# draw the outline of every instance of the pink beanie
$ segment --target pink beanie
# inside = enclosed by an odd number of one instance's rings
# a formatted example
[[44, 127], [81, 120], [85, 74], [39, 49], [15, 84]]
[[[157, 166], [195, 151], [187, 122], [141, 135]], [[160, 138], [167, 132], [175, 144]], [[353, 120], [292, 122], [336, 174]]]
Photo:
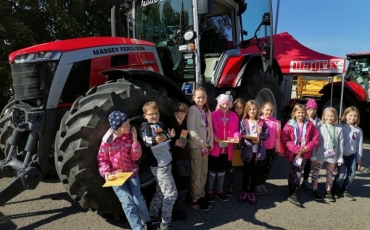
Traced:
[[309, 108], [313, 109], [317, 109], [317, 104], [315, 100], [313, 99], [309, 99], [306, 104], [306, 109], [311, 109]]

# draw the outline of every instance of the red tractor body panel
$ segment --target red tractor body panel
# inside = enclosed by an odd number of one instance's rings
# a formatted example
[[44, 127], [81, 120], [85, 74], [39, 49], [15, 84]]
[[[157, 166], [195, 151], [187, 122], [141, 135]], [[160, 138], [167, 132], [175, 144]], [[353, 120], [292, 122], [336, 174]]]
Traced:
[[243, 61], [245, 57], [243, 56], [233, 56], [228, 59], [222, 71], [220, 79], [218, 83], [217, 87], [222, 88], [235, 87], [236, 82], [235, 82], [237, 78], [236, 77], [238, 74], [241, 68]]

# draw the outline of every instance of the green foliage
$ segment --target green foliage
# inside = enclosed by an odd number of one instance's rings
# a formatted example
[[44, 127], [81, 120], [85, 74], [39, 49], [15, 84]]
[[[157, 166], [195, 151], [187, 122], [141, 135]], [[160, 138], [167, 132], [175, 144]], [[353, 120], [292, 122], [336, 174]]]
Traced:
[[[0, 0], [0, 39], [4, 42], [0, 42], [0, 109], [4, 106], [10, 98], [11, 80], [10, 67], [8, 61], [8, 55], [13, 51], [30, 46], [59, 39], [63, 39], [92, 36], [110, 36], [110, 10], [111, 8], [110, 1], [103, 0], [18, 0]], [[123, 20], [122, 25], [127, 25], [124, 21], [125, 17], [121, 16]]]

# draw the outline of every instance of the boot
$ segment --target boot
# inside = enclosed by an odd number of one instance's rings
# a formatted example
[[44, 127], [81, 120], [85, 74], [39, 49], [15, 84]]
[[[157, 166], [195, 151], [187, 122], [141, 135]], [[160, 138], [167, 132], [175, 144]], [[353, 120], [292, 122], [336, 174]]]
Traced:
[[297, 197], [298, 192], [299, 188], [297, 187], [295, 187], [291, 186], [293, 187], [289, 190], [292, 190], [292, 192], [290, 196], [288, 197], [288, 201], [289, 201], [294, 204], [298, 206], [302, 206], [302, 205], [299, 201]]

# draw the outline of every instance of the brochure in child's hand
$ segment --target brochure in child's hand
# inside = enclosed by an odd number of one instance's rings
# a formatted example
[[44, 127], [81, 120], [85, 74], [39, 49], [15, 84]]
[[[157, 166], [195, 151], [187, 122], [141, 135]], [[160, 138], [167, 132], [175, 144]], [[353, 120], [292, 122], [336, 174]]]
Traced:
[[112, 179], [108, 179], [104, 185], [102, 187], [120, 186], [124, 184], [127, 180], [133, 173], [134, 172], [118, 172], [114, 174], [109, 175], [112, 176]]
[[237, 139], [235, 138], [230, 138], [232, 137], [229, 138], [228, 136], [228, 138], [224, 140], [220, 140], [219, 142], [230, 143], [238, 143]]
[[167, 147], [169, 145], [168, 141], [169, 142], [172, 140], [169, 140], [159, 143], [158, 144], [151, 147], [152, 150], [161, 148], [165, 146]]
[[186, 138], [188, 134], [188, 130], [183, 130], [182, 129], [181, 134], [179, 138], [182, 142], [182, 146], [180, 147], [184, 148], [186, 145], [188, 141], [188, 139]]

